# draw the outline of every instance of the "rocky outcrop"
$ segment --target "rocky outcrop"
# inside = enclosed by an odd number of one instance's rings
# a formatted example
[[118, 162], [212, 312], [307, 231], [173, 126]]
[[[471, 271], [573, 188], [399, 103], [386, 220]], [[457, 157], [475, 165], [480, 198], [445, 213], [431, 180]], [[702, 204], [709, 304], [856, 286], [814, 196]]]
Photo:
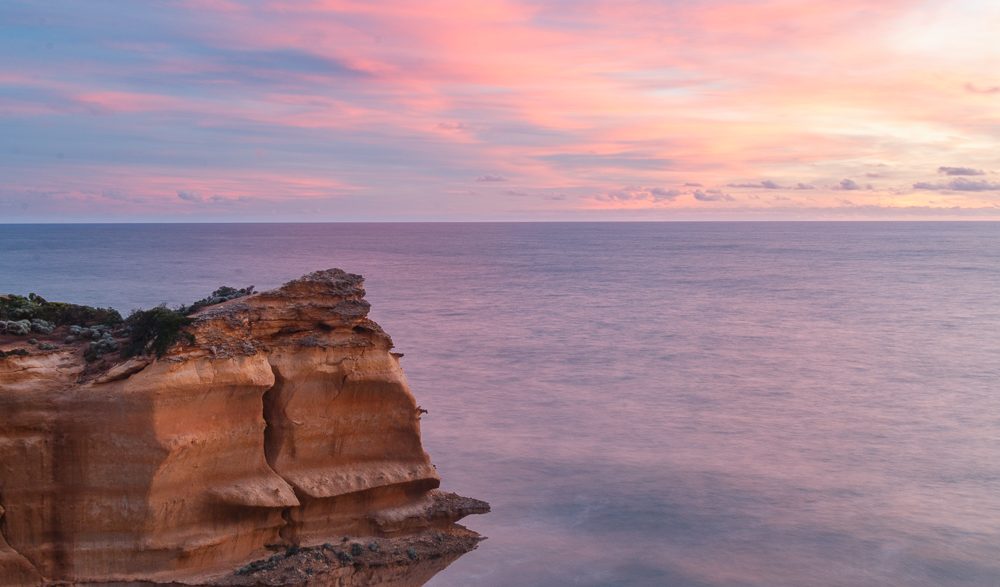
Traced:
[[[387, 334], [367, 316], [362, 277], [337, 270], [315, 272], [272, 291], [243, 296], [199, 309], [183, 338], [160, 358], [105, 356], [98, 367], [84, 359], [84, 345], [51, 345], [18, 353], [13, 339], [0, 338], [0, 555], [0, 585], [28, 585], [49, 582], [174, 581], [198, 584], [216, 581], [252, 561], [272, 557], [277, 549], [318, 546], [344, 535], [393, 538], [431, 530], [447, 532], [462, 515], [487, 511], [487, 504], [438, 492], [439, 478], [420, 442], [420, 414]], [[64, 335], [56, 328], [53, 341]]]

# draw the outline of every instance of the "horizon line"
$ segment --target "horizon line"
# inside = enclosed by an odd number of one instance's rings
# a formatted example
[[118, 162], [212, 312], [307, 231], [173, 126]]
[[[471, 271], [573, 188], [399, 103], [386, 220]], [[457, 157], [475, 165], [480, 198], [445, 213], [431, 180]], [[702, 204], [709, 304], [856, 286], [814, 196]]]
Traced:
[[778, 224], [811, 223], [1000, 223], [1000, 219], [869, 219], [850, 219], [699, 219], [615, 220], [365, 220], [291, 221], [252, 221], [236, 220], [214, 221], [93, 221], [19, 222], [0, 222], [0, 226], [79, 226], [112, 225], [310, 225], [337, 224], [688, 224], [739, 223], [743, 224], [760, 223]]

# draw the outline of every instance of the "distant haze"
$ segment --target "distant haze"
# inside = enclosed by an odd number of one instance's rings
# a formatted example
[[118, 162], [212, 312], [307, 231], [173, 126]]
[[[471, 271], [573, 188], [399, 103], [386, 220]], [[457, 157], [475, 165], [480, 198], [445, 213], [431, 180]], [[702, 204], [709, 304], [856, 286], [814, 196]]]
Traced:
[[830, 4], [803, 0], [479, 0], [474, 2], [333, 0], [181, 0], [166, 2], [4, 0], [0, 5], [0, 222], [167, 221], [849, 219], [1000, 219], [1000, 44], [1000, 4], [992, 0], [844, 0]]

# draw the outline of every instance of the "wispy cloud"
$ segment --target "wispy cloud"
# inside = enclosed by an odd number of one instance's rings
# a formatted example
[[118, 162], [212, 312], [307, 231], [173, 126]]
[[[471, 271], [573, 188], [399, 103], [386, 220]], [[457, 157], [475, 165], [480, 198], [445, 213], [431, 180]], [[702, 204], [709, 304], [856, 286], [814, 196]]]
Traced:
[[921, 190], [946, 190], [970, 192], [1000, 191], [1000, 182], [993, 182], [985, 180], [972, 180], [960, 177], [943, 183], [921, 182], [913, 183], [913, 188]]
[[938, 168], [938, 173], [951, 176], [973, 176], [984, 175], [985, 171], [967, 167], [956, 167], [942, 166]]
[[980, 94], [995, 94], [1000, 93], [1000, 86], [979, 86], [970, 82], [965, 85], [965, 89], [970, 92]]
[[764, 180], [759, 182], [737, 183], [733, 183], [727, 184], [728, 187], [739, 188], [750, 188], [771, 189], [775, 190], [778, 189], [782, 189], [782, 186], [775, 182], [770, 180]]
[[748, 189], [786, 190], [812, 190], [816, 188], [811, 184], [800, 182], [790, 186], [780, 184], [772, 180], [764, 180], [757, 182], [729, 183], [726, 187]]
[[704, 202], [734, 201], [735, 199], [730, 195], [719, 190], [710, 189], [705, 191], [699, 190], [693, 191], [693, 196], [696, 200]]
[[616, 169], [640, 172], [645, 171], [660, 171], [670, 168], [673, 163], [671, 159], [653, 156], [647, 153], [626, 152], [604, 154], [582, 153], [562, 153], [542, 155], [539, 159], [552, 164], [570, 169], [581, 168]]
[[646, 187], [629, 186], [616, 190], [610, 191], [597, 198], [605, 201], [620, 202], [642, 202], [659, 203], [672, 201], [685, 192], [679, 190], [656, 187]]
[[855, 181], [848, 178], [840, 181], [833, 189], [839, 190], [852, 191], [859, 190], [863, 189], [862, 186]]

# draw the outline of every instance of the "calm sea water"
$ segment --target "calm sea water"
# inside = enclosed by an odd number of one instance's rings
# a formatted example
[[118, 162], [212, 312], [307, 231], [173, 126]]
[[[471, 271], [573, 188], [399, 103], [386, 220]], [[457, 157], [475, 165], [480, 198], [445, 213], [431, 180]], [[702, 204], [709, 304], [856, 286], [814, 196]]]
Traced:
[[0, 290], [122, 309], [189, 302], [224, 284], [268, 288], [318, 268], [340, 267], [365, 275], [374, 317], [393, 335], [418, 402], [431, 412], [423, 419], [425, 442], [449, 489], [491, 501], [495, 513], [466, 521], [490, 539], [430, 582], [438, 586], [663, 585], [686, 586], [1000, 586], [1000, 223], [601, 223], [597, 224], [412, 224], [0, 226]]

